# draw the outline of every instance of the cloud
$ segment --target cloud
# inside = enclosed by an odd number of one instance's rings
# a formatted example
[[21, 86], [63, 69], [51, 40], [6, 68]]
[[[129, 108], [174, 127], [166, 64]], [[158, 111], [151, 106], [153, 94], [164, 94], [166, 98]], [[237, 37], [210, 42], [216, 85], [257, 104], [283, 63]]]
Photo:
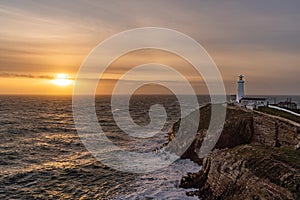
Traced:
[[5, 73], [0, 73], [0, 78], [22, 78], [37, 79], [50, 79], [50, 80], [55, 78], [54, 76], [44, 75], [37, 75], [27, 74], [11, 73], [7, 73], [3, 72]]
[[[87, 3], [81, 0], [26, 1], [2, 0], [0, 7], [0, 71], [8, 72], [0, 74], [0, 77], [13, 77], [54, 79], [49, 75], [42, 76], [32, 75], [38, 73], [44, 74], [62, 71], [71, 74], [75, 74], [86, 55], [100, 42], [112, 35], [125, 30], [138, 27], [153, 26], [164, 27], [177, 30], [190, 36], [203, 45], [219, 67], [224, 79], [232, 82], [236, 82], [236, 77], [240, 72], [253, 79], [253, 91], [257, 88], [263, 91], [269, 91], [265, 84], [259, 84], [261, 79], [268, 80], [278, 93], [286, 91], [299, 94], [299, 79], [296, 75], [300, 73], [299, 62], [300, 42], [298, 38], [300, 34], [300, 16], [299, 11], [300, 1], [290, 0], [283, 1], [279, 0], [267, 1], [256, 0], [250, 1], [221, 0], [207, 1], [191, 0], [187, 2], [178, 0], [162, 1], [135, 0], [121, 1], [114, 0], [106, 1], [100, 1], [92, 0]], [[114, 74], [120, 74], [124, 69], [120, 67], [115, 69]]]

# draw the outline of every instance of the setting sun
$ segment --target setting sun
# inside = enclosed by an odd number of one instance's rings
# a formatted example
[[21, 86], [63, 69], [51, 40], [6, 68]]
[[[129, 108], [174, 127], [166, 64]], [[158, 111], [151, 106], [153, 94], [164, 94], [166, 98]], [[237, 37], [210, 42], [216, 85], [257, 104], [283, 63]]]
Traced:
[[58, 74], [54, 80], [52, 80], [52, 83], [56, 84], [54, 85], [63, 86], [67, 86], [72, 84], [73, 82], [73, 80], [66, 74]]

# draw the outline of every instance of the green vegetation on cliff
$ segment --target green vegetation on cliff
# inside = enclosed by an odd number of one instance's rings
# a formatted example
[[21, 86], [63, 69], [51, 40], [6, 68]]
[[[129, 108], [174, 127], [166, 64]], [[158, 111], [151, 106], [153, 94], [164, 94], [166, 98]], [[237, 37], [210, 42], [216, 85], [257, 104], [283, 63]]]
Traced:
[[269, 114], [285, 118], [291, 120], [295, 122], [300, 123], [300, 117], [297, 116], [287, 112], [271, 108], [267, 107], [261, 107], [257, 110], [268, 114]]

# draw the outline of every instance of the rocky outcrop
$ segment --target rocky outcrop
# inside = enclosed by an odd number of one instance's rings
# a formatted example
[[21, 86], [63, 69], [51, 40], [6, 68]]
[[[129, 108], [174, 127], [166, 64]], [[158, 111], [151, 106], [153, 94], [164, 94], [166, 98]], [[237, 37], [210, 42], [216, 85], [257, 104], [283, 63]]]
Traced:
[[[300, 145], [300, 126], [298, 123], [279, 117], [266, 114], [261, 112], [253, 111], [235, 106], [228, 106], [224, 127], [220, 136], [214, 148], [215, 149], [231, 148], [243, 144], [258, 143], [273, 147], [288, 146], [297, 149]], [[188, 158], [200, 164], [203, 160], [198, 156], [199, 150], [206, 135], [206, 132], [208, 128], [211, 116], [211, 105], [209, 104], [200, 109], [200, 119], [198, 127], [198, 132], [191, 145], [181, 157], [182, 159]], [[169, 134], [169, 142], [176, 136], [181, 122], [182, 123], [194, 123], [189, 116], [182, 119], [175, 123]]]
[[[254, 133], [253, 130], [253, 120], [252, 113], [246, 110], [240, 109], [233, 109], [227, 108], [227, 113], [226, 118], [222, 132], [215, 146], [216, 149], [220, 149], [229, 147], [233, 147], [242, 144], [249, 144], [251, 141]], [[200, 148], [205, 138], [211, 117], [211, 105], [209, 104], [200, 109], [200, 118], [198, 126], [198, 131], [196, 136], [188, 149], [180, 157], [184, 159], [188, 158], [201, 165], [202, 159], [198, 156]], [[176, 137], [181, 123], [191, 124], [194, 123], [190, 120], [194, 118], [189, 116], [182, 119], [175, 123], [173, 127], [169, 133], [169, 141]], [[218, 106], [223, 106], [221, 105], [215, 105]]]
[[270, 146], [280, 147], [281, 146], [290, 146], [295, 148], [299, 148], [300, 140], [300, 125], [297, 123], [287, 119], [270, 115], [260, 112], [254, 111], [253, 114], [254, 127], [253, 125], [254, 136], [252, 141], [264, 144]]
[[[202, 165], [202, 170], [197, 173], [190, 173], [181, 179], [181, 187], [186, 188], [196, 188], [198, 189], [187, 193], [189, 195], [195, 195], [203, 199], [300, 199], [300, 141], [300, 125], [293, 121], [256, 111], [252, 111], [242, 108], [234, 106], [228, 106], [225, 124], [218, 141], [210, 154], [203, 158], [199, 158], [198, 153], [206, 135], [210, 120], [211, 104], [200, 109], [200, 120], [197, 134], [189, 148], [181, 157], [190, 159]], [[177, 136], [180, 123], [193, 123], [188, 116], [175, 124], [169, 134], [170, 141]]]
[[194, 174], [190, 173], [181, 179], [181, 187], [188, 188], [199, 188], [196, 191], [186, 193], [189, 195], [196, 195], [203, 199], [300, 199], [300, 155], [298, 151], [288, 148], [276, 148], [260, 145], [242, 145], [231, 149], [215, 150], [203, 160], [203, 167], [201, 171]]

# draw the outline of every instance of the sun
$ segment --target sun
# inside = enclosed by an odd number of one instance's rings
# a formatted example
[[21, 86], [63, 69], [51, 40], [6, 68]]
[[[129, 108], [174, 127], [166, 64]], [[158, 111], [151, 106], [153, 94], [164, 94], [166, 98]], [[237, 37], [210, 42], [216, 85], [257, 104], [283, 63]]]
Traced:
[[54, 80], [52, 80], [52, 84], [53, 83], [58, 86], [67, 86], [72, 84], [73, 82], [73, 80], [66, 74], [57, 74]]

